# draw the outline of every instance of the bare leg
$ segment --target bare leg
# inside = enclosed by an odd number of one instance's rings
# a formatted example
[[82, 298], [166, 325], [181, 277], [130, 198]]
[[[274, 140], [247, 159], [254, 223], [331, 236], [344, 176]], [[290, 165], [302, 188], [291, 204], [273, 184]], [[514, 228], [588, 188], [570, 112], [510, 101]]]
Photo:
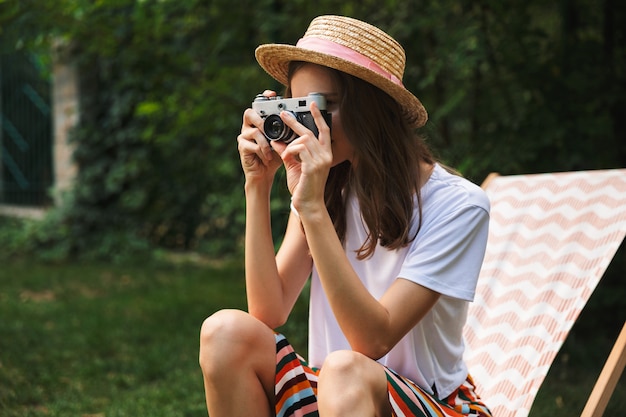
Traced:
[[321, 369], [318, 382], [318, 404], [320, 416], [327, 417], [339, 416], [344, 417], [354, 416], [363, 417], [387, 417], [391, 415], [391, 407], [388, 400], [387, 381], [385, 370], [382, 366], [373, 360], [359, 353], [351, 351], [337, 351], [330, 354], [326, 359]]
[[263, 323], [243, 311], [233, 310], [222, 310], [206, 319], [201, 328], [199, 361], [203, 372], [206, 398], [208, 411], [211, 417], [272, 416], [274, 412], [275, 341], [273, 331]]

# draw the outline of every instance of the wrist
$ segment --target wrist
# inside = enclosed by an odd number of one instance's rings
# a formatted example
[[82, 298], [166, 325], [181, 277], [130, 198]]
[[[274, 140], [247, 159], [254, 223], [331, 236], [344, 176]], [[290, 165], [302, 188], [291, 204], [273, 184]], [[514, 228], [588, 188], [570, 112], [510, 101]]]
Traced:
[[295, 204], [292, 199], [291, 205], [291, 209], [300, 219], [302, 223], [308, 222], [309, 223], [314, 223], [319, 221], [328, 216], [328, 212], [326, 207], [323, 202], [311, 202]]
[[252, 177], [254, 178], [246, 178], [244, 186], [244, 190], [246, 197], [262, 197], [269, 196], [271, 192], [272, 185], [272, 181], [264, 178]]

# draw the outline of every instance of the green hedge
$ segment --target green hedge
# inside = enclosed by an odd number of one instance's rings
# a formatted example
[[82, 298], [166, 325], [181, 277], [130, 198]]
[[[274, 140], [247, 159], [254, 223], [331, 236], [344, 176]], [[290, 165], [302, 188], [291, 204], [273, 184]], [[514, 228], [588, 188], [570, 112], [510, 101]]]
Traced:
[[[313, 16], [324, 13], [345, 14], [364, 19], [389, 30], [406, 48], [408, 64], [404, 83], [422, 99], [431, 116], [425, 132], [437, 155], [478, 183], [492, 170], [507, 174], [626, 166], [626, 75], [625, 30], [626, 3], [586, 0], [564, 2], [482, 0], [404, 1], [278, 1], [172, 0], [48, 1], [26, 0], [18, 2], [0, 2], [1, 47], [7, 50], [24, 49], [42, 54], [54, 39], [64, 44], [65, 58], [79, 67], [81, 94], [81, 122], [72, 135], [79, 172], [74, 189], [65, 206], [56, 209], [44, 223], [30, 228], [27, 248], [59, 258], [76, 255], [109, 258], [158, 248], [192, 250], [218, 255], [241, 249], [244, 205], [236, 141], [242, 113], [259, 90], [279, 87], [258, 67], [253, 56], [254, 47], [263, 42], [296, 42]], [[284, 187], [277, 188], [274, 198], [276, 236], [281, 236], [287, 198]]]

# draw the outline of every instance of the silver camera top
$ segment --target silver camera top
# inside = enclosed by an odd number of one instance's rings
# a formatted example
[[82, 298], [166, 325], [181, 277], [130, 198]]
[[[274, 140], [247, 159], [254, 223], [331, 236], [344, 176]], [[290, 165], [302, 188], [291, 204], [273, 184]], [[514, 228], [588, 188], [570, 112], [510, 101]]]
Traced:
[[290, 98], [284, 98], [280, 96], [272, 97], [266, 97], [261, 94], [257, 95], [252, 105], [252, 107], [257, 113], [263, 117], [273, 114], [278, 114], [282, 111], [289, 111], [295, 113], [309, 112], [311, 103], [315, 102], [320, 110], [326, 110], [326, 99], [321, 93], [309, 93], [306, 97]]
[[305, 97], [291, 98], [286, 99], [279, 96], [275, 97], [268, 97], [258, 94], [252, 104], [252, 108], [264, 119], [263, 132], [269, 140], [289, 143], [294, 140], [297, 136], [291, 128], [284, 123], [280, 117], [280, 112], [285, 111], [290, 112], [301, 124], [313, 132], [316, 137], [318, 137], [319, 132], [314, 119], [310, 111], [310, 105], [315, 101], [329, 128], [331, 125], [332, 119], [332, 115], [326, 111], [326, 99], [322, 94], [316, 93], [311, 93]]

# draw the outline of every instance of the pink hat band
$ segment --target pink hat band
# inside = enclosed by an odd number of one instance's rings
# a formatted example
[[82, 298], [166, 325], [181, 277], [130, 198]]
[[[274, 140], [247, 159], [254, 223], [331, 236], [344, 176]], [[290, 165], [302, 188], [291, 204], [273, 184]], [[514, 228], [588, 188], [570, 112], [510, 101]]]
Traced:
[[296, 47], [326, 54], [340, 58], [366, 68], [376, 73], [381, 76], [390, 80], [397, 85], [403, 87], [402, 80], [385, 70], [372, 60], [364, 55], [352, 49], [345, 46], [326, 39], [318, 38], [309, 36], [302, 38], [297, 42]]

